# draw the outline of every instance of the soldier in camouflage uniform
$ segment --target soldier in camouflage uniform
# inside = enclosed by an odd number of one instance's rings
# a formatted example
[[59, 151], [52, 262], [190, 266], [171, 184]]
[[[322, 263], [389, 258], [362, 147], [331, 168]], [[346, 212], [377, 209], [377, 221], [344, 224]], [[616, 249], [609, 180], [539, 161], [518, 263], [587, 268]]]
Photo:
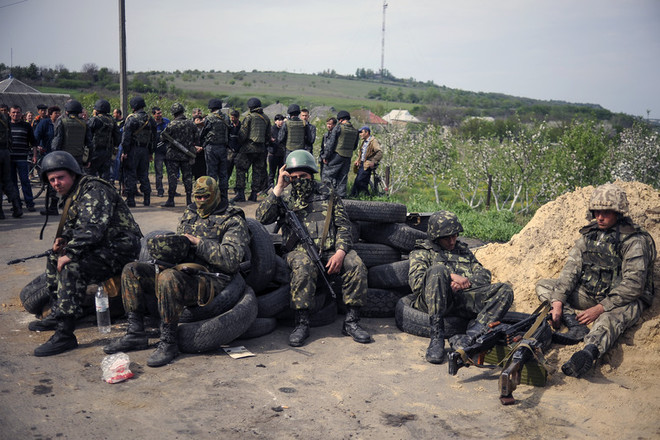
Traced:
[[[219, 292], [230, 282], [218, 278], [186, 273], [173, 268], [163, 270], [157, 274], [154, 266], [147, 263], [135, 262], [127, 265], [122, 272], [122, 297], [129, 324], [127, 334], [103, 348], [109, 354], [121, 351], [139, 350], [148, 348], [148, 340], [144, 328], [144, 315], [150, 300], [156, 296], [161, 320], [161, 335], [158, 347], [148, 360], [147, 365], [153, 367], [163, 366], [170, 362], [178, 355], [177, 330], [180, 315], [184, 307], [207, 303], [210, 289]], [[187, 250], [182, 253], [183, 262], [200, 264], [211, 272], [219, 272], [229, 275], [237, 274], [250, 239], [249, 232], [243, 211], [236, 207], [221, 204], [221, 193], [215, 180], [207, 176], [202, 176], [194, 183], [194, 204], [188, 206], [180, 221], [175, 238], [188, 238]], [[204, 298], [199, 297], [200, 290], [206, 294]], [[204, 283], [205, 289], [199, 289], [200, 283]]]
[[135, 195], [137, 191], [137, 182], [140, 181], [140, 188], [144, 196], [143, 206], [150, 206], [151, 188], [149, 178], [149, 165], [156, 144], [157, 134], [156, 123], [153, 118], [144, 111], [146, 104], [143, 98], [139, 96], [134, 96], [129, 103], [134, 112], [125, 119], [122, 143], [124, 166], [124, 170], [126, 177], [126, 202], [129, 207], [135, 207]]
[[221, 112], [222, 102], [220, 99], [214, 98], [209, 100], [208, 107], [211, 113], [205, 117], [203, 127], [200, 136], [201, 143], [205, 153], [207, 175], [215, 179], [218, 183], [222, 196], [223, 203], [228, 202], [228, 183], [227, 160], [230, 124], [228, 118]]
[[[82, 168], [90, 163], [89, 159], [93, 154], [93, 144], [91, 132], [88, 127], [85, 121], [78, 116], [83, 112], [83, 108], [80, 102], [76, 100], [70, 100], [65, 105], [65, 110], [66, 114], [58, 119], [54, 129], [54, 137], [50, 147], [54, 151], [65, 151], [71, 154]], [[84, 160], [84, 151], [85, 147], [90, 148], [89, 157]]]
[[[269, 224], [279, 220], [282, 224], [283, 243], [289, 252], [286, 256], [286, 261], [291, 269], [291, 288], [292, 302], [295, 312], [296, 326], [289, 339], [289, 344], [296, 347], [301, 346], [309, 335], [309, 309], [316, 291], [318, 273], [317, 268], [285, 220], [285, 209], [280, 203], [286, 203], [294, 212], [309, 233], [317, 247], [329, 274], [339, 273], [342, 280], [342, 291], [344, 302], [347, 306], [347, 312], [342, 332], [360, 343], [367, 343], [371, 341], [370, 335], [359, 326], [359, 309], [363, 304], [367, 288], [367, 268], [357, 254], [352, 248], [351, 225], [342, 202], [329, 187], [313, 179], [313, 174], [318, 172], [313, 156], [305, 150], [297, 150], [289, 155], [285, 164], [280, 170], [277, 185], [269, 192], [267, 197], [258, 207], [255, 216], [262, 224]], [[291, 181], [292, 189], [283, 195], [284, 190]], [[332, 214], [328, 213], [329, 203], [332, 203]], [[326, 223], [326, 215], [331, 215], [330, 222]], [[327, 224], [327, 234], [323, 234]]]
[[341, 198], [345, 198], [347, 194], [347, 184], [348, 176], [351, 166], [351, 158], [354, 150], [357, 148], [359, 137], [358, 131], [354, 128], [350, 122], [351, 117], [348, 112], [343, 110], [337, 113], [337, 125], [330, 133], [324, 146], [321, 156], [323, 163], [323, 170], [322, 181], [327, 185], [333, 188]]
[[[625, 193], [618, 185], [606, 184], [595, 188], [589, 203], [589, 211], [594, 220], [580, 230], [581, 236], [569, 253], [568, 259], [558, 279], [544, 279], [537, 282], [536, 291], [539, 298], [552, 304], [551, 314], [553, 326], [558, 329], [562, 322], [570, 329], [582, 327], [585, 347], [576, 353], [562, 367], [562, 371], [568, 376], [581, 377], [593, 367], [595, 361], [613, 346], [620, 335], [638, 321], [643, 311], [651, 305], [654, 291], [653, 280], [653, 264], [656, 257], [655, 243], [648, 232], [632, 222], [628, 214], [628, 201]], [[576, 315], [574, 307], [583, 311]], [[593, 323], [590, 331], [585, 326]]]
[[111, 108], [109, 101], [102, 99], [98, 99], [95, 104], [93, 116], [88, 120], [87, 124], [92, 137], [93, 153], [91, 156], [91, 165], [88, 174], [97, 176], [109, 181], [111, 170], [113, 153], [120, 143], [121, 135], [118, 127], [114, 120], [109, 114]]
[[285, 121], [278, 133], [277, 142], [286, 146], [285, 153], [287, 157], [294, 150], [305, 149], [305, 145], [308, 143], [309, 131], [303, 120], [301, 120], [299, 116], [301, 112], [299, 104], [291, 104], [288, 108], [287, 112], [289, 116], [289, 119]]
[[250, 112], [241, 123], [239, 138], [240, 149], [235, 159], [236, 175], [236, 195], [233, 199], [234, 202], [245, 202], [246, 177], [249, 168], [252, 167], [251, 193], [248, 200], [256, 202], [258, 193], [267, 187], [266, 150], [266, 143], [269, 139], [271, 131], [269, 118], [263, 112], [260, 99], [250, 98], [247, 103]]
[[168, 135], [178, 142], [190, 152], [195, 154], [198, 141], [198, 129], [192, 121], [186, 118], [184, 114], [185, 110], [184, 106], [179, 103], [174, 103], [171, 107], [171, 112], [174, 118], [165, 128], [162, 133], [163, 140], [168, 143], [165, 159], [168, 178], [168, 200], [160, 206], [167, 207], [175, 207], [175, 197], [178, 181], [179, 172], [181, 174], [186, 195], [186, 205], [192, 204], [192, 168], [195, 158], [187, 155], [164, 137]]
[[448, 211], [439, 211], [430, 216], [427, 233], [428, 239], [418, 240], [414, 250], [410, 254], [409, 285], [416, 296], [413, 307], [430, 315], [431, 340], [426, 353], [426, 360], [431, 363], [440, 364], [445, 360], [444, 339], [444, 316], [457, 316], [472, 320], [465, 334], [456, 335], [449, 339], [454, 351], [469, 346], [482, 334], [487, 330], [487, 324], [499, 320], [507, 311], [513, 300], [513, 291], [509, 285], [502, 283], [491, 284], [491, 273], [481, 265], [465, 243], [457, 240], [458, 234], [464, 230], [456, 215]]
[[51, 298], [56, 331], [48, 341], [35, 349], [34, 356], [48, 356], [60, 353], [77, 347], [77, 340], [74, 334], [76, 317], [82, 316], [81, 306], [88, 284], [101, 282], [120, 273], [125, 264], [135, 260], [139, 256], [141, 232], [130, 211], [114, 187], [106, 181], [93, 176], [83, 176], [78, 163], [72, 155], [63, 151], [54, 151], [45, 156], [42, 163], [41, 180], [49, 183], [62, 199], [64, 224], [59, 230], [46, 264], [47, 285]]

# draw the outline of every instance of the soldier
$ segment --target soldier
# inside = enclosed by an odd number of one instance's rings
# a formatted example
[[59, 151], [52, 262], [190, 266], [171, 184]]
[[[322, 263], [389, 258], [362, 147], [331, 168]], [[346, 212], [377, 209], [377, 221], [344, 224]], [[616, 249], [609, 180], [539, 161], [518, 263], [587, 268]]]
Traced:
[[[652, 268], [656, 255], [655, 243], [649, 233], [640, 226], [636, 225], [628, 215], [628, 204], [626, 193], [616, 184], [605, 184], [596, 188], [592, 194], [588, 208], [591, 216], [594, 220], [580, 230], [581, 236], [569, 253], [568, 259], [558, 279], [542, 279], [537, 282], [536, 291], [539, 298], [552, 304], [552, 325], [558, 329], [563, 322], [573, 333], [584, 337], [585, 348], [574, 354], [561, 368], [565, 375], [576, 377], [581, 377], [593, 367], [594, 361], [611, 349], [620, 335], [637, 322], [643, 311], [651, 305], [654, 293]], [[574, 308], [582, 310], [577, 316]], [[591, 331], [585, 326], [593, 323]]]
[[481, 265], [465, 243], [457, 240], [458, 234], [464, 230], [456, 215], [448, 211], [439, 211], [430, 216], [427, 232], [428, 239], [417, 241], [415, 248], [410, 254], [409, 284], [416, 297], [413, 303], [414, 308], [429, 314], [431, 333], [431, 340], [426, 353], [426, 361], [435, 364], [440, 364], [445, 360], [444, 339], [444, 316], [457, 316], [472, 320], [468, 326], [466, 333], [450, 337], [450, 344], [454, 350], [465, 348], [471, 345], [479, 336], [487, 331], [489, 323], [499, 320], [507, 311], [513, 300], [513, 292], [509, 284], [499, 283], [491, 284], [491, 273]]
[[[197, 305], [199, 301], [206, 302], [211, 289], [219, 292], [230, 282], [214, 277], [187, 274], [174, 268], [162, 270], [157, 276], [153, 265], [141, 262], [133, 262], [124, 267], [122, 274], [122, 297], [129, 324], [126, 335], [103, 348], [109, 354], [121, 351], [140, 350], [148, 348], [148, 339], [144, 329], [144, 317], [149, 301], [157, 296], [161, 325], [160, 343], [146, 363], [151, 367], [160, 367], [170, 362], [178, 355], [177, 330], [180, 314], [185, 306]], [[214, 179], [205, 176], [196, 180], [194, 188], [194, 204], [188, 206], [182, 217], [177, 230], [177, 236], [163, 237], [167, 243], [173, 243], [182, 250], [181, 255], [188, 255], [190, 262], [202, 265], [210, 271], [233, 275], [237, 274], [249, 240], [249, 232], [243, 211], [236, 207], [221, 203], [221, 194]], [[199, 298], [198, 291], [204, 292], [207, 297]], [[206, 289], [201, 289], [199, 283], [204, 283]]]
[[35, 349], [34, 356], [50, 356], [75, 348], [79, 345], [74, 334], [76, 318], [82, 315], [81, 305], [88, 285], [101, 282], [120, 273], [125, 264], [135, 260], [139, 254], [142, 234], [130, 211], [114, 187], [104, 180], [91, 176], [83, 176], [78, 161], [67, 151], [54, 151], [47, 155], [42, 162], [41, 179], [52, 186], [61, 198], [63, 206], [62, 221], [46, 265], [47, 285], [51, 297], [52, 311], [50, 320], [30, 324], [30, 330], [43, 330], [55, 328], [55, 333], [48, 341]]
[[137, 181], [140, 181], [140, 188], [144, 196], [143, 206], [150, 206], [151, 185], [149, 179], [149, 165], [156, 143], [157, 134], [155, 120], [144, 111], [146, 104], [142, 96], [134, 96], [129, 103], [133, 111], [125, 120], [122, 138], [122, 158], [124, 162], [124, 171], [126, 175], [126, 202], [129, 207], [136, 207], [135, 196], [137, 189]]
[[228, 189], [227, 158], [230, 124], [228, 118], [221, 112], [222, 106], [222, 100], [215, 98], [209, 100], [208, 107], [211, 113], [205, 117], [203, 127], [200, 136], [201, 144], [204, 149], [206, 164], [206, 174], [216, 180], [222, 194], [223, 203], [228, 202]]
[[305, 145], [308, 138], [308, 131], [306, 128], [305, 124], [299, 117], [301, 111], [299, 105], [295, 104], [291, 104], [287, 110], [289, 117], [284, 123], [279, 131], [277, 141], [285, 145], [286, 149], [286, 157], [293, 151], [305, 148]]
[[313, 145], [316, 139], [316, 126], [308, 121], [310, 116], [309, 110], [305, 108], [301, 109], [300, 118], [305, 124], [306, 134], [305, 144], [304, 148], [313, 155]]
[[152, 115], [156, 124], [156, 146], [154, 150], [154, 162], [153, 160], [155, 175], [155, 183], [157, 195], [159, 197], [164, 197], [163, 176], [163, 169], [166, 158], [166, 149], [167, 151], [166, 143], [161, 143], [160, 134], [171, 121], [167, 118], [163, 117], [162, 110], [160, 107], [152, 107]]
[[259, 98], [250, 98], [247, 103], [249, 112], [242, 122], [239, 134], [239, 140], [240, 148], [235, 160], [236, 172], [236, 194], [232, 201], [237, 202], [245, 202], [246, 177], [248, 169], [252, 167], [251, 193], [248, 200], [257, 202], [257, 195], [267, 185], [266, 154], [266, 143], [270, 135], [270, 120], [263, 112]]
[[[363, 304], [367, 288], [367, 268], [352, 247], [351, 225], [342, 202], [327, 185], [313, 180], [313, 175], [319, 171], [312, 155], [305, 150], [296, 150], [287, 157], [286, 164], [280, 169], [277, 185], [269, 192], [267, 197], [258, 207], [255, 216], [262, 224], [270, 224], [285, 217], [285, 210], [280, 201], [288, 205], [306, 228], [319, 251], [329, 275], [340, 273], [342, 281], [342, 292], [347, 311], [342, 332], [360, 343], [369, 343], [371, 339], [369, 334], [359, 326], [359, 309]], [[297, 241], [290, 225], [284, 221], [282, 228], [283, 241], [287, 250], [286, 261], [291, 270], [291, 296], [295, 314], [296, 326], [289, 338], [289, 345], [296, 347], [302, 346], [309, 335], [309, 309], [315, 294], [318, 274], [316, 265], [310, 258], [301, 243]], [[290, 181], [292, 189], [283, 194]]]
[[55, 126], [54, 137], [51, 146], [53, 151], [65, 151], [71, 154], [82, 168], [90, 166], [90, 158], [93, 154], [93, 145], [91, 132], [88, 127], [85, 121], [78, 116], [83, 110], [81, 103], [76, 100], [70, 100], [65, 105], [65, 115], [60, 118]]
[[109, 114], [111, 109], [110, 104], [107, 100], [100, 99], [96, 101], [94, 108], [93, 115], [88, 121], [87, 124], [92, 136], [93, 152], [91, 159], [91, 165], [89, 170], [89, 174], [98, 176], [110, 182], [111, 174], [112, 156], [121, 139], [120, 131], [114, 120]]
[[[235, 158], [240, 148], [239, 141], [239, 136], [241, 124], [239, 117], [240, 117], [240, 113], [235, 109], [230, 112], [230, 120], [229, 139], [228, 144], [229, 148], [227, 156], [227, 173], [228, 181], [233, 173]], [[235, 187], [233, 191], [237, 191]]]
[[[168, 200], [160, 206], [165, 207], [175, 207], [175, 197], [177, 186], [179, 172], [181, 173], [186, 195], [186, 205], [192, 204], [192, 166], [194, 159], [189, 156], [166, 138], [163, 139], [168, 143], [166, 154], [166, 165], [168, 176]], [[179, 103], [174, 103], [171, 108], [171, 112], [174, 118], [164, 130], [162, 136], [172, 137], [176, 141], [192, 154], [196, 153], [195, 147], [198, 143], [198, 132], [197, 128], [193, 122], [184, 116], [185, 109], [183, 105]]]
[[347, 191], [347, 180], [351, 165], [351, 157], [358, 144], [358, 131], [354, 128], [350, 122], [351, 117], [348, 112], [343, 110], [337, 113], [338, 125], [330, 132], [322, 154], [323, 166], [322, 182], [334, 189], [341, 198], [346, 197]]
[[363, 193], [369, 194], [369, 184], [372, 173], [377, 167], [383, 155], [382, 150], [378, 141], [375, 137], [371, 135], [369, 126], [363, 126], [358, 133], [362, 141], [362, 145], [359, 151], [359, 155], [355, 163], [357, 170], [357, 174], [351, 192], [351, 196], [357, 196]]

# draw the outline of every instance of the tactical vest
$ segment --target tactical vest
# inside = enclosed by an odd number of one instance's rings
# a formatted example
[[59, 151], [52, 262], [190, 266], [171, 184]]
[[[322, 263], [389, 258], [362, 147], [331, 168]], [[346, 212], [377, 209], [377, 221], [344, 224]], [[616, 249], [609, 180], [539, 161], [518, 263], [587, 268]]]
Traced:
[[340, 124], [340, 132], [339, 137], [337, 142], [336, 153], [343, 157], [350, 158], [357, 144], [358, 132], [350, 123]]
[[250, 132], [247, 138], [252, 142], [258, 144], [265, 144], [266, 138], [266, 133], [267, 123], [264, 115], [260, 113], [256, 112], [249, 113], [250, 119]]
[[206, 134], [203, 145], [211, 144], [220, 145], [226, 145], [228, 142], [228, 126], [226, 121], [224, 115], [213, 112], [206, 116], [207, 121], [212, 125], [211, 130]]
[[64, 151], [68, 152], [77, 159], [83, 156], [86, 138], [85, 136], [87, 127], [85, 122], [77, 117], [68, 116], [61, 118], [62, 127], [64, 131], [64, 142], [61, 148]]
[[304, 142], [305, 126], [303, 120], [289, 120], [285, 122], [287, 126], [287, 131], [286, 150], [293, 151], [304, 148]]
[[151, 142], [151, 128], [149, 122], [150, 116], [143, 112], [133, 113], [134, 114], [129, 115], [129, 118], [135, 118], [139, 123], [139, 125], [132, 134], [136, 142], [136, 146], [148, 148]]
[[113, 136], [115, 124], [112, 118], [106, 114], [100, 114], [95, 117], [102, 123], [101, 127], [95, 130], [93, 134], [93, 144], [96, 150], [110, 151], [114, 148], [113, 141]]

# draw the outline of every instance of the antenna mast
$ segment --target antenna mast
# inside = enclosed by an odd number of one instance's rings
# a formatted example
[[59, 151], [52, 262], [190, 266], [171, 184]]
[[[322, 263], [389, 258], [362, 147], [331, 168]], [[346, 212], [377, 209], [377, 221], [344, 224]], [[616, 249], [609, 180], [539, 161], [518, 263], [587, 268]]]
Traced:
[[385, 36], [385, 23], [386, 9], [388, 5], [386, 0], [383, 1], [382, 33], [381, 56], [381, 64], [380, 71], [381, 81], [383, 80], [384, 76], [384, 58]]

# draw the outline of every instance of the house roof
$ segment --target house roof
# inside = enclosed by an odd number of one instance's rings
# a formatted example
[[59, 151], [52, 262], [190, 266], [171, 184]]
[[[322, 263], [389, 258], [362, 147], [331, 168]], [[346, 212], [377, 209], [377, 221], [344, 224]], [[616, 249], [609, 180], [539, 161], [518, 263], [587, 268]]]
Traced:
[[370, 124], [387, 125], [389, 122], [367, 109], [363, 109], [361, 110], [354, 111], [352, 117], [354, 117], [363, 123]]
[[71, 97], [67, 94], [62, 94], [42, 93], [18, 80], [11, 77], [0, 82], [0, 102], [12, 106], [20, 106], [23, 112], [30, 111], [36, 112], [38, 104], [43, 104], [50, 107], [56, 105], [64, 108], [65, 103]]
[[390, 123], [394, 122], [417, 123], [422, 122], [418, 118], [414, 117], [408, 110], [403, 110], [399, 109], [390, 111], [387, 115], [383, 116], [383, 119]]

